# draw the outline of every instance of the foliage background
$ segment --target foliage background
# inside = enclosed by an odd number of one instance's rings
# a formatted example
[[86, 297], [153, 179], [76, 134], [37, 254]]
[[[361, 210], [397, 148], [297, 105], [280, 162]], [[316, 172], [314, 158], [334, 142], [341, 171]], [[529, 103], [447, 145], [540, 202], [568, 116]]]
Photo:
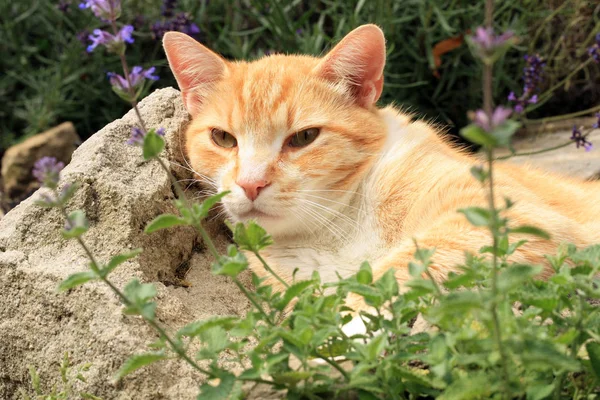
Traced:
[[[176, 2], [176, 12], [185, 12], [202, 30], [197, 37], [201, 42], [230, 59], [252, 59], [271, 52], [321, 54], [350, 30], [364, 23], [376, 23], [384, 30], [388, 43], [388, 61], [382, 103], [394, 102], [447, 126], [454, 132], [467, 123], [466, 112], [481, 105], [481, 68], [464, 43], [457, 48], [441, 56], [441, 65], [436, 69], [432, 50], [437, 43], [452, 38], [459, 39], [483, 20], [483, 2], [468, 0], [317, 0], [180, 0]], [[3, 104], [0, 110], [0, 153], [11, 144], [66, 120], [73, 120], [80, 135], [85, 138], [124, 113], [128, 107], [113, 96], [106, 82], [106, 71], [119, 71], [118, 61], [100, 51], [88, 54], [80, 38], [100, 24], [91, 14], [78, 9], [76, 0], [0, 0], [0, 98]], [[499, 30], [510, 29], [523, 38], [496, 67], [494, 84], [497, 102], [504, 102], [510, 90], [520, 93], [523, 54], [536, 52], [549, 59], [543, 86], [549, 87], [563, 78], [586, 57], [585, 49], [593, 43], [594, 33], [600, 31], [600, 3], [594, 0], [505, 0], [497, 3], [494, 19]], [[151, 24], [165, 19], [161, 15], [162, 0], [123, 0], [124, 14], [121, 21], [136, 25], [135, 42], [129, 49], [127, 57], [131, 65], [157, 65], [162, 79], [154, 87], [177, 86], [168, 68], [159, 40], [153, 38]], [[573, 77], [543, 106], [527, 117], [536, 118], [582, 110], [597, 104], [600, 99], [600, 71], [597, 64], [591, 64]], [[62, 12], [58, 5], [65, 5], [67, 12]]]

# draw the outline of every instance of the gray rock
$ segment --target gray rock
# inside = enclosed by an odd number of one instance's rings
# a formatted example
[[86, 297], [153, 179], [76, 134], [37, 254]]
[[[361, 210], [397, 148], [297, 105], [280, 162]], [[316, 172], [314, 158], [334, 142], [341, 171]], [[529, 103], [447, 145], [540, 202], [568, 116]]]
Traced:
[[[88, 284], [65, 293], [56, 293], [58, 283], [74, 272], [85, 270], [88, 259], [75, 241], [66, 241], [59, 235], [64, 220], [57, 210], [41, 208], [34, 203], [41, 195], [42, 188], [3, 217], [0, 224], [0, 399], [17, 399], [19, 387], [31, 392], [28, 365], [36, 367], [40, 372], [43, 387], [60, 386], [60, 377], [57, 369], [64, 352], [68, 351], [74, 368], [89, 362], [94, 364], [86, 375], [87, 383], [77, 382], [75, 388], [109, 399], [174, 399], [195, 398], [202, 377], [182, 362], [170, 361], [146, 368], [117, 383], [112, 382], [113, 375], [129, 355], [147, 350], [146, 345], [156, 340], [157, 334], [137, 317], [123, 316], [118, 298], [102, 283]], [[119, 267], [110, 278], [121, 289], [133, 278], [155, 283], [158, 290], [158, 317], [168, 331], [172, 331], [193, 320], [217, 314], [243, 313], [249, 305], [230, 281], [210, 274], [210, 257], [204, 254], [193, 229], [176, 228], [147, 235], [143, 234], [144, 226], [158, 214], [174, 211], [172, 186], [157, 162], [143, 162], [140, 148], [128, 146], [125, 142], [136, 119], [132, 111], [122, 118], [108, 125], [80, 146], [73, 154], [72, 161], [63, 171], [61, 182], [78, 182], [79, 189], [67, 209], [84, 209], [92, 225], [84, 238], [98, 259], [104, 261], [124, 250], [140, 247], [145, 249], [143, 255]], [[167, 146], [163, 159], [184, 165], [180, 144], [180, 134], [188, 119], [178, 91], [170, 88], [156, 91], [139, 104], [148, 127], [165, 127]], [[210, 227], [220, 249], [224, 250], [228, 240], [216, 224]], [[172, 285], [181, 281], [182, 264], [189, 271], [185, 279], [192, 287]], [[179, 179], [189, 179], [192, 175], [184, 168], [175, 168]]]
[[40, 186], [32, 176], [31, 171], [34, 163], [40, 158], [47, 156], [54, 157], [66, 164], [70, 161], [73, 153], [80, 141], [72, 122], [65, 122], [45, 132], [36, 135], [7, 149], [2, 159], [2, 167], [1, 172], [5, 194], [10, 201], [16, 204]]

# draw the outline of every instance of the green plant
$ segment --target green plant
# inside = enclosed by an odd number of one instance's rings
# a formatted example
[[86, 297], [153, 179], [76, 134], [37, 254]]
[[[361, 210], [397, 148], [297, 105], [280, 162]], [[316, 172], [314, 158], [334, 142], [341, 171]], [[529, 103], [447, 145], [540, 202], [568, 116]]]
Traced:
[[68, 352], [65, 352], [59, 368], [60, 377], [62, 386], [60, 390], [55, 386], [48, 392], [44, 393], [41, 387], [40, 378], [36, 369], [30, 365], [29, 370], [32, 388], [35, 393], [33, 399], [21, 388], [21, 395], [23, 400], [30, 400], [34, 399], [45, 400], [67, 400], [72, 399], [74, 395], [81, 399], [96, 400], [101, 400], [103, 399], [86, 392], [76, 391], [73, 387], [74, 381], [87, 382], [83, 374], [88, 371], [92, 364], [88, 363], [73, 371], [71, 367]]

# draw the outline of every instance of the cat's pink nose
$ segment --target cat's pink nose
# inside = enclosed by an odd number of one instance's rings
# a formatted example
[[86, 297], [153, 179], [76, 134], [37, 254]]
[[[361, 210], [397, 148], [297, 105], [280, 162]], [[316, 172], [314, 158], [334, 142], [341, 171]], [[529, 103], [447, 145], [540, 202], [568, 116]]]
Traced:
[[261, 190], [270, 185], [270, 182], [266, 180], [253, 180], [251, 181], [236, 181], [236, 184], [240, 186], [244, 190], [247, 197], [253, 202], [258, 196]]

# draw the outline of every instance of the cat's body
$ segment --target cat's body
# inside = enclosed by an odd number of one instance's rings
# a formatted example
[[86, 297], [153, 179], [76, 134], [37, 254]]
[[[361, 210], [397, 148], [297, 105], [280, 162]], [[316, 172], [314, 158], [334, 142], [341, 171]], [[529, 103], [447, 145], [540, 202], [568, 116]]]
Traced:
[[[270, 56], [251, 63], [228, 62], [182, 34], [170, 33], [165, 36], [165, 49], [193, 120], [186, 134], [186, 146], [190, 163], [200, 178], [216, 191], [231, 190], [222, 202], [228, 217], [234, 221], [243, 221], [253, 218], [273, 235], [274, 243], [262, 255], [275, 271], [286, 280], [305, 278], [317, 269], [325, 282], [355, 273], [364, 260], [371, 262], [375, 278], [394, 267], [400, 283], [408, 279], [407, 265], [415, 250], [413, 239], [422, 247], [435, 248], [433, 276], [441, 280], [457, 265], [464, 261], [464, 250], [475, 252], [492, 241], [487, 230], [473, 227], [457, 209], [472, 206], [487, 206], [487, 191], [470, 175], [470, 168], [482, 162], [442, 140], [431, 125], [417, 121], [393, 108], [377, 109], [374, 104], [381, 94], [385, 49], [383, 36], [377, 27], [371, 25], [355, 29], [323, 59], [300, 56]], [[553, 253], [561, 242], [571, 242], [581, 247], [600, 242], [600, 184], [573, 180], [526, 168], [496, 163], [496, 202], [503, 204], [505, 195], [516, 203], [509, 213], [512, 225], [535, 225], [551, 233], [552, 240], [532, 238], [512, 256], [514, 260], [544, 264], [544, 254]], [[251, 259], [256, 274], [264, 274], [263, 266]]]

